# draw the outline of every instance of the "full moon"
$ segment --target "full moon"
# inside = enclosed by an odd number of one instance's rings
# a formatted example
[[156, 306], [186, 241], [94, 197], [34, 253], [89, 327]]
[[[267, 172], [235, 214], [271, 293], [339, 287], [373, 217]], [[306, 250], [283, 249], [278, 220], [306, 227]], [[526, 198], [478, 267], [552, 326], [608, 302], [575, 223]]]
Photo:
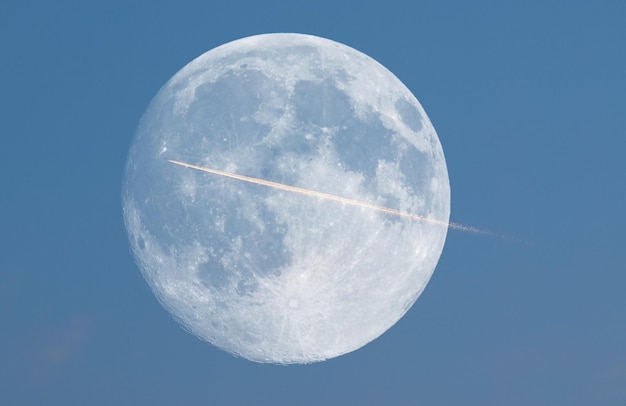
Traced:
[[[132, 250], [142, 274], [162, 305], [190, 332], [230, 353], [256, 362], [286, 364], [318, 362], [356, 350], [383, 334], [407, 312], [427, 285], [444, 247], [450, 210], [450, 189], [444, 154], [436, 132], [419, 102], [401, 81], [378, 62], [351, 47], [326, 39], [302, 34], [266, 34], [237, 40], [210, 50], [181, 69], [158, 92], [141, 119], [128, 156], [122, 192], [124, 219]], [[313, 192], [300, 193], [173, 164], [173, 160]], [[393, 215], [393, 211], [413, 214], [414, 218]], [[389, 208], [390, 213], [369, 207]], [[345, 205], [342, 200], [362, 203]]]

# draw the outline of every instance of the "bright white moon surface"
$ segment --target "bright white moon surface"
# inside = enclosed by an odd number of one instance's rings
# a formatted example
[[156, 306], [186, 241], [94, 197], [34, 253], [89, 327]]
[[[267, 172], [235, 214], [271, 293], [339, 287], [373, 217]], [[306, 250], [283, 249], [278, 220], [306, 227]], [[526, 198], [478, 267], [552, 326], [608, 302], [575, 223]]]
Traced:
[[[144, 277], [163, 306], [190, 332], [230, 353], [257, 362], [286, 364], [318, 362], [356, 350], [380, 336], [404, 315], [423, 291], [437, 264], [445, 242], [450, 208], [450, 189], [444, 154], [435, 130], [417, 99], [390, 71], [364, 53], [330, 40], [301, 34], [269, 34], [244, 38], [215, 48], [186, 65], [167, 82], [151, 102], [138, 127], [128, 157], [123, 188], [123, 212], [132, 250]], [[173, 164], [169, 159], [327, 194], [417, 215], [433, 221], [420, 221], [362, 207], [252, 183]]]

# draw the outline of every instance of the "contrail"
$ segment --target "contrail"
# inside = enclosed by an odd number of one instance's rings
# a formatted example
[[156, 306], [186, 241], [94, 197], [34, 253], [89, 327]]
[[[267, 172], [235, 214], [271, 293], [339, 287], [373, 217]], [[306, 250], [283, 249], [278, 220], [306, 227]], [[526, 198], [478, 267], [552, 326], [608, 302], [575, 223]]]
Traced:
[[231, 178], [290, 192], [333, 201], [349, 205], [366, 208], [387, 214], [434, 224], [444, 226], [451, 229], [478, 234], [495, 236], [493, 233], [473, 227], [451, 222], [445, 222], [381, 206], [320, 192], [256, 178], [246, 176], [233, 173], [186, 163], [174, 160], [167, 160], [170, 162], [181, 166], [206, 172]]

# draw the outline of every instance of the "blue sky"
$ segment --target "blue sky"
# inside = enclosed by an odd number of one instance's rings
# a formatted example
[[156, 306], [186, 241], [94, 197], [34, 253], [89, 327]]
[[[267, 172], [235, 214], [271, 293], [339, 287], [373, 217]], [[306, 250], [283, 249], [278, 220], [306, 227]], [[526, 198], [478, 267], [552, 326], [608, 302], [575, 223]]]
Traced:
[[[551, 404], [622, 404], [626, 402], [626, 252], [623, 248], [626, 220], [626, 167], [623, 156], [626, 145], [626, 53], [626, 3], [619, 1], [552, 1], [548, 2], [478, 1], [355, 2], [165, 1], [8, 1], [0, 3], [0, 130], [3, 142], [0, 203], [0, 404], [126, 405], [139, 404]], [[500, 240], [451, 230], [438, 266], [426, 290], [406, 316], [383, 336], [356, 352], [318, 364], [288, 367], [256, 364], [233, 357], [185, 332], [159, 305], [142, 278], [129, 251], [121, 213], [121, 178], [130, 142], [141, 115], [160, 87], [182, 66], [209, 49], [240, 37], [269, 32], [302, 32], [343, 42], [375, 58], [398, 76], [422, 103], [438, 132], [446, 155], [452, 191], [452, 221], [487, 229], [521, 240]]]

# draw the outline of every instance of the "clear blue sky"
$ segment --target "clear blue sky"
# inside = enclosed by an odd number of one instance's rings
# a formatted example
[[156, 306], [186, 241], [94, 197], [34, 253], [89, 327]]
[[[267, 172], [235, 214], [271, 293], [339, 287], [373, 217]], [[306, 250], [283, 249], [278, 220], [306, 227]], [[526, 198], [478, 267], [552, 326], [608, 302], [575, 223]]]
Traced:
[[[5, 1], [0, 4], [0, 132], [2, 140], [0, 183], [0, 405], [260, 404], [553, 405], [626, 404], [626, 256], [624, 230], [626, 223], [626, 51], [626, 3], [622, 1], [380, 1], [375, 3], [324, 1], [177, 1]], [[187, 62], [213, 47], [241, 37], [268, 32], [302, 32], [330, 38], [367, 53], [395, 73], [417, 96], [435, 125], [446, 154], [452, 190], [452, 221], [492, 230], [524, 241], [504, 240], [451, 231], [435, 274], [422, 296], [404, 318], [383, 336], [360, 350], [323, 363], [290, 367], [256, 364], [233, 357], [185, 332], [159, 305], [142, 278], [129, 251], [121, 214], [120, 189], [127, 151], [141, 115], [160, 87]]]

